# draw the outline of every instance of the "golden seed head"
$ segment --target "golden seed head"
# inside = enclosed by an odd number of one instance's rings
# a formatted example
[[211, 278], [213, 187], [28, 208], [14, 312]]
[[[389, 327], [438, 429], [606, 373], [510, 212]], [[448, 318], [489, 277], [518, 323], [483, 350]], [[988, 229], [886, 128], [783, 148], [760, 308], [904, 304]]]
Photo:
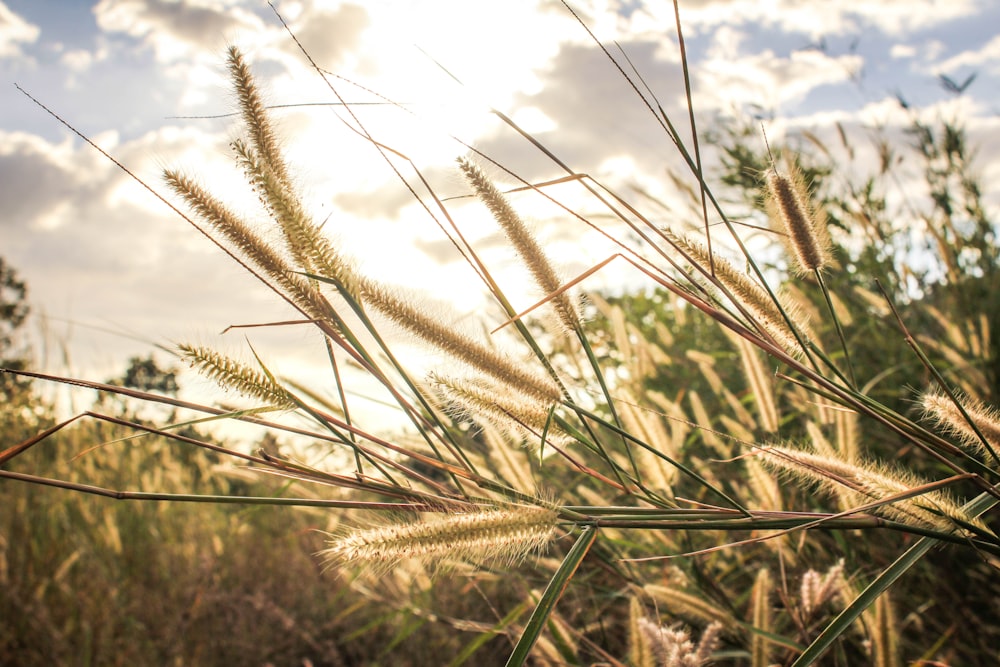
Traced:
[[253, 145], [264, 161], [283, 183], [289, 184], [287, 171], [278, 146], [278, 141], [264, 103], [252, 73], [242, 54], [237, 47], [231, 46], [228, 51], [228, 64], [231, 78], [237, 94], [238, 102], [243, 119], [251, 138]]
[[[953, 400], [941, 392], [925, 392], [920, 399], [920, 404], [924, 411], [925, 417], [935, 422], [943, 429], [955, 438], [958, 444], [970, 452], [985, 457], [989, 455], [987, 448]], [[957, 396], [966, 413], [995, 452], [1000, 450], [1000, 412], [980, 401], [966, 396]]]
[[360, 530], [332, 537], [328, 548], [319, 553], [328, 564], [359, 564], [387, 570], [405, 559], [414, 559], [429, 564], [444, 564], [448, 561], [494, 562], [503, 565], [512, 565], [543, 549], [556, 535], [558, 512], [550, 507], [528, 506], [512, 506], [498, 509], [479, 509], [466, 513], [446, 513], [419, 521], [394, 523]]
[[838, 563], [829, 569], [826, 574], [821, 576], [818, 572], [812, 569], [808, 570], [803, 577], [800, 588], [800, 601], [804, 614], [808, 616], [818, 609], [827, 601], [839, 592], [842, 588], [841, 581], [843, 577], [844, 562], [842, 558]]
[[[458, 162], [461, 169], [481, 200], [488, 208], [514, 248], [528, 268], [539, 288], [547, 295], [561, 290], [562, 282], [545, 252], [523, 221], [504, 196], [477, 166], [464, 158], [460, 158]], [[576, 306], [567, 292], [562, 292], [553, 297], [551, 303], [562, 326], [568, 331], [574, 331], [579, 327], [580, 317]]]
[[566, 440], [566, 435], [552, 424], [550, 418], [551, 403], [543, 402], [514, 390], [510, 386], [491, 381], [484, 377], [467, 380], [435, 374], [431, 374], [431, 382], [457, 412], [466, 413], [475, 418], [488, 421], [501, 430], [509, 432], [531, 445], [540, 443], [543, 432], [549, 441], [560, 443]]
[[[754, 447], [754, 452], [760, 455], [762, 463], [774, 470], [790, 474], [806, 482], [813, 483], [832, 495], [847, 489], [854, 494], [853, 502], [860, 506], [906, 494], [923, 486], [925, 482], [909, 474], [865, 461], [847, 462], [834, 455], [822, 455], [782, 446]], [[927, 527], [945, 532], [952, 532], [962, 523], [973, 525], [983, 531], [990, 532], [982, 521], [970, 515], [946, 492], [937, 490], [879, 505], [870, 511], [901, 523]]]
[[502, 354], [478, 342], [429, 314], [412, 303], [412, 299], [402, 298], [392, 290], [367, 279], [361, 283], [360, 289], [365, 303], [426, 342], [470, 366], [491, 376], [509, 388], [550, 405], [561, 400], [562, 394], [556, 383], [547, 376], [542, 376], [523, 367]]
[[766, 176], [766, 204], [772, 219], [781, 226], [786, 235], [787, 243], [801, 272], [806, 273], [821, 270], [830, 264], [830, 241], [825, 219], [821, 211], [813, 210], [807, 189], [799, 173], [795, 170], [789, 175], [782, 174], [772, 168]]
[[282, 409], [294, 409], [297, 405], [290, 394], [265, 372], [256, 370], [205, 347], [183, 344], [178, 347], [183, 358], [201, 374], [215, 381], [221, 388], [234, 390], [242, 395], [262, 401], [271, 406]]
[[759, 326], [787, 352], [793, 356], [802, 356], [803, 350], [788, 322], [790, 321], [804, 341], [815, 340], [815, 336], [809, 327], [807, 317], [801, 308], [789, 300], [785, 294], [779, 293], [776, 302], [762, 285], [752, 279], [727, 260], [714, 253], [710, 254], [704, 244], [665, 232], [671, 243], [691, 261], [707, 273], [713, 267], [716, 280], [725, 288], [727, 297], [744, 308]]

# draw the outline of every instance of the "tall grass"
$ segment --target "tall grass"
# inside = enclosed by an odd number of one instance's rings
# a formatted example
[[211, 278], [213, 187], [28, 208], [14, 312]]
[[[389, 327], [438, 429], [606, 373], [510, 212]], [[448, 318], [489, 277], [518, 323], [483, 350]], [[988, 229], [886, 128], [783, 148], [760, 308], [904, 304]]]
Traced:
[[[234, 47], [227, 56], [245, 136], [233, 142], [233, 152], [272, 227], [258, 230], [212, 193], [211, 176], [170, 168], [164, 175], [178, 212], [291, 306], [325, 344], [338, 399], [274, 374], [263, 357], [249, 365], [200, 346], [180, 345], [178, 355], [230, 393], [244, 396], [241, 409], [206, 406], [92, 382], [45, 377], [304, 436], [337, 456], [325, 468], [273, 450], [248, 453], [138, 422], [124, 425], [222, 456], [288, 483], [290, 493], [241, 499], [197, 491], [128, 492], [85, 486], [75, 469], [57, 478], [0, 470], [5, 478], [123, 499], [323, 507], [337, 519], [318, 558], [351, 584], [351, 593], [410, 613], [394, 635], [401, 641], [430, 619], [422, 605], [444, 573], [468, 581], [467, 592], [487, 595], [481, 582], [503, 580], [488, 598], [491, 618], [445, 621], [469, 634], [440, 661], [481, 663], [500, 654], [510, 664], [749, 664], [891, 664], [949, 656], [970, 665], [987, 655], [981, 645], [962, 645], [969, 633], [944, 619], [960, 610], [994, 638], [998, 628], [955, 592], [905, 591], [955, 558], [992, 588], [1000, 540], [989, 526], [997, 499], [997, 415], [981, 402], [997, 400], [994, 391], [960, 382], [961, 364], [975, 365], [967, 325], [989, 337], [969, 311], [929, 311], [942, 327], [956, 328], [952, 340], [927, 339], [908, 325], [922, 306], [871, 274], [865, 296], [842, 273], [849, 256], [793, 156], [767, 165], [754, 187], [770, 212], [771, 236], [786, 239], [794, 275], [773, 280], [711, 190], [696, 141], [688, 142], [633, 76], [620, 69], [685, 159], [706, 213], [685, 227], [711, 229], [712, 238], [660, 227], [639, 203], [574, 170], [503, 114], [497, 115], [541, 152], [605, 212], [587, 217], [566, 206], [567, 216], [608, 236], [621, 248], [613, 261], [626, 262], [655, 285], [657, 304], [642, 311], [627, 300], [592, 299], [587, 322], [577, 294], [586, 279], [565, 281], [503, 191], [481, 168], [494, 162], [471, 147], [457, 165], [544, 296], [529, 312], [517, 312], [501, 282], [415, 164], [411, 189], [482, 281], [498, 313], [487, 336], [455, 330], [452, 319], [366, 274], [326, 234], [298, 194], [251, 67]], [[361, 374], [381, 388], [380, 399], [410, 423], [407, 435], [390, 436], [360, 419], [349, 388]], [[897, 346], [919, 384], [884, 390], [894, 369], [867, 358], [866, 327], [877, 322], [880, 336]], [[401, 351], [400, 328], [443, 360], [433, 373], [414, 368]], [[0, 453], [4, 466], [56, 437], [58, 427]], [[527, 182], [508, 172], [518, 188], [547, 196], [547, 185]], [[852, 263], [852, 269], [896, 271], [891, 262]], [[917, 393], [930, 420], [906, 407]], [[958, 260], [951, 261], [955, 289], [964, 284]], [[194, 534], [190, 548], [212, 541], [211, 534]], [[305, 426], [272, 416], [292, 411]], [[98, 517], [79, 517], [81, 527], [101, 524]], [[33, 566], [27, 557], [7, 574]], [[959, 241], [942, 233], [944, 249]], [[672, 373], [685, 383], [662, 384]], [[142, 479], [111, 486], [144, 486]], [[390, 150], [370, 136], [374, 150]]]

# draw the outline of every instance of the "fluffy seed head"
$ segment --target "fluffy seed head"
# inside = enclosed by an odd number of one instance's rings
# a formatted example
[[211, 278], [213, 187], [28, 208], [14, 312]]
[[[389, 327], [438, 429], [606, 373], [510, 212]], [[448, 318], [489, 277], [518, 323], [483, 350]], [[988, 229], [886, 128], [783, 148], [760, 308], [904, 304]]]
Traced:
[[203, 375], [213, 380], [223, 388], [233, 390], [245, 396], [259, 400], [276, 408], [287, 409], [294, 409], [297, 405], [289, 393], [264, 372], [256, 370], [207, 348], [183, 344], [178, 347], [182, 356], [194, 368]]
[[[788, 447], [769, 446], [754, 448], [764, 464], [774, 470], [790, 474], [804, 481], [816, 484], [832, 496], [845, 488], [855, 493], [854, 503], [861, 505], [907, 493], [924, 485], [923, 481], [897, 470], [891, 470], [866, 462], [847, 462], [835, 456], [816, 454]], [[970, 524], [986, 532], [991, 532], [980, 520], [971, 516], [947, 493], [937, 490], [879, 506], [871, 511], [901, 523], [927, 527], [946, 532], [955, 531], [958, 521]]]
[[534, 506], [514, 506], [498, 509], [482, 509], [466, 513], [449, 513], [415, 522], [397, 523], [360, 530], [331, 538], [328, 548], [318, 554], [329, 564], [360, 564], [386, 570], [406, 559], [416, 559], [427, 564], [442, 564], [448, 561], [494, 562], [503, 565], [511, 565], [544, 548], [556, 535], [558, 515], [554, 508]]
[[455, 411], [488, 421], [498, 428], [526, 440], [528, 444], [538, 444], [549, 423], [549, 428], [546, 436], [549, 441], [563, 442], [567, 437], [552, 424], [549, 417], [552, 404], [539, 401], [514, 390], [509, 386], [493, 382], [484, 377], [468, 380], [432, 374], [430, 379], [433, 385], [452, 406]]
[[334, 324], [331, 307], [311, 282], [295, 273], [285, 259], [227, 207], [209, 193], [193, 179], [177, 171], [166, 170], [163, 175], [169, 187], [183, 199], [194, 212], [225, 240], [229, 247], [275, 282], [288, 298], [312, 318]]
[[794, 356], [801, 356], [804, 351], [788, 324], [789, 320], [805, 341], [815, 340], [815, 336], [809, 328], [807, 318], [801, 308], [779, 293], [777, 303], [761, 285], [736, 268], [732, 263], [714, 253], [710, 255], [704, 244], [665, 232], [674, 246], [705, 271], [714, 268], [716, 278], [726, 290], [728, 298], [742, 306], [762, 329], [774, 339], [781, 347]]
[[844, 562], [842, 558], [838, 563], [829, 569], [826, 574], [821, 576], [816, 570], [811, 569], [806, 572], [802, 580], [800, 590], [800, 600], [804, 614], [808, 617], [828, 600], [838, 593], [841, 588], [841, 580], [843, 576]]
[[[559, 290], [562, 284], [547, 255], [520, 217], [502, 194], [476, 165], [463, 158], [458, 161], [461, 169], [481, 200], [488, 208], [531, 273], [536, 283], [545, 294], [550, 294]], [[569, 332], [579, 328], [580, 317], [575, 304], [566, 291], [554, 296], [551, 302], [563, 327]]]
[[547, 376], [542, 376], [517, 364], [506, 356], [457, 331], [413, 304], [411, 300], [402, 298], [391, 290], [373, 281], [367, 280], [361, 282], [360, 289], [364, 302], [399, 325], [437, 348], [472, 367], [489, 375], [510, 388], [550, 405], [561, 400], [562, 396], [559, 387]]
[[789, 175], [782, 174], [773, 168], [767, 172], [766, 182], [767, 186], [765, 199], [771, 218], [786, 232], [787, 242], [802, 274], [821, 270], [830, 263], [830, 241], [825, 219], [821, 211], [814, 211], [809, 198], [807, 189], [798, 171], [794, 171]]
[[[957, 442], [971, 452], [984, 457], [990, 455], [980, 438], [950, 397], [938, 392], [928, 392], [921, 395], [920, 402], [926, 417], [934, 421], [946, 431], [956, 438]], [[958, 396], [962, 407], [994, 451], [1000, 451], [1000, 412], [980, 401], [964, 396]]]
[[278, 147], [278, 141], [266, 110], [264, 102], [251, 71], [242, 54], [237, 47], [231, 46], [228, 51], [228, 66], [242, 116], [255, 148], [279, 179], [286, 185], [289, 181], [286, 168]]

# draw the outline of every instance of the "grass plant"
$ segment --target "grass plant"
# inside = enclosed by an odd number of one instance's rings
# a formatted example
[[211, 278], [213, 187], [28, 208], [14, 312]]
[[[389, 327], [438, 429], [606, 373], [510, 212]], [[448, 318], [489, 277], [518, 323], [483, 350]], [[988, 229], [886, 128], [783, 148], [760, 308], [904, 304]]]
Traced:
[[[804, 166], [788, 151], [784, 170], [761, 168], [750, 201], [771, 213], [772, 236], [787, 239], [790, 274], [771, 271], [718, 202], [696, 138], [686, 141], [635, 73], [617, 66], [688, 164], [704, 217], [664, 229], [642, 204], [573, 169], [498, 110], [496, 115], [564, 175], [542, 184], [517, 180], [516, 189], [547, 197], [548, 185], [572, 183], [604, 210], [588, 216], [564, 206], [571, 223], [599, 230], [618, 245], [618, 256], [655, 287], [645, 295], [593, 299], [582, 311], [577, 293], [601, 264], [577, 279], [565, 281], [501, 188], [480, 167], [494, 162], [470, 145], [458, 163], [472, 194], [488, 208], [543, 298], [528, 312], [517, 312], [509, 294], [416, 164], [408, 187], [481, 279], [494, 308], [489, 336], [456, 331], [453, 320], [365, 274], [308, 211], [296, 187], [251, 67], [235, 46], [227, 56], [245, 136], [233, 142], [234, 155], [272, 228], [260, 231], [211, 193], [211, 175], [168, 169], [164, 177], [180, 217], [198, 228], [288, 304], [325, 345], [337, 399], [271, 372], [267, 358], [246, 365], [207, 348], [180, 344], [178, 354], [242, 404], [197, 405], [151, 392], [12, 369], [8, 373], [83, 386], [109, 394], [306, 438], [328, 455], [318, 464], [270, 447], [250, 453], [177, 430], [183, 423], [157, 425], [91, 412], [0, 451], [4, 494], [25, 487], [19, 511], [26, 513], [41, 485], [139, 503], [79, 503], [73, 516], [52, 514], [40, 526], [20, 523], [8, 512], [1, 573], [7, 586], [24, 585], [38, 567], [51, 572], [32, 607], [18, 610], [19, 636], [42, 627], [81, 628], [97, 643], [113, 623], [138, 622], [137, 610], [54, 620], [39, 615], [84, 555], [53, 559], [31, 550], [53, 523], [90, 533], [89, 552], [150, 559], [130, 564], [132, 577], [173, 576], [170, 548], [210, 556], [239, 551], [244, 575], [259, 569], [248, 554], [265, 538], [242, 520], [255, 512], [286, 512], [329, 534], [322, 546], [315, 531], [305, 536], [332, 574], [307, 593], [335, 627], [373, 652], [364, 660], [399, 662], [411, 637], [439, 624], [432, 662], [458, 664], [793, 665], [988, 664], [1000, 634], [995, 598], [979, 611], [949, 571], [958, 561], [983, 592], [997, 590], [1000, 540], [992, 528], [998, 494], [997, 422], [996, 314], [971, 297], [997, 287], [993, 263], [964, 267], [963, 243], [995, 258], [994, 230], [971, 186], [962, 192], [975, 223], [970, 229], [930, 215], [949, 278], [918, 300], [901, 288], [890, 223], [869, 215], [865, 232], [881, 231], [881, 255], [855, 251], [845, 215], [871, 212], [857, 196], [838, 208], [806, 185]], [[76, 422], [75, 448], [114, 442], [105, 425], [141, 436], [113, 457], [86, 455], [47, 474], [13, 470], [32, 452], [59, 442]], [[357, 417], [350, 384], [362, 375], [381, 388], [380, 400], [409, 423], [405, 434], [387, 434]], [[313, 637], [314, 663], [344, 661], [345, 646], [318, 642], [331, 628], [302, 628], [284, 605], [263, 593], [252, 605], [287, 630]], [[393, 325], [438, 354], [443, 370], [411, 367]], [[160, 517], [193, 503], [256, 507], [213, 515], [213, 523]], [[243, 487], [214, 482], [225, 457], [263, 475]], [[176, 655], [197, 663], [206, 648], [175, 629], [155, 641], [188, 643]], [[99, 487], [87, 481], [99, 460], [119, 471]], [[130, 460], [152, 449], [170, 461], [143, 465]], [[173, 449], [194, 448], [199, 459], [179, 464]], [[982, 385], [961, 384], [967, 366], [982, 374]], [[935, 591], [921, 585], [939, 575], [948, 583]], [[205, 488], [184, 487], [191, 475], [209, 480]], [[138, 524], [153, 531], [137, 551]], [[192, 599], [188, 624], [196, 625], [200, 599]], [[223, 626], [250, 634], [241, 617]], [[961, 169], [963, 156], [952, 148], [950, 168]], [[385, 147], [352, 116], [377, 151]], [[278, 632], [259, 640], [274, 649], [281, 640]], [[482, 597], [479, 606], [459, 602], [465, 594]], [[440, 570], [462, 585], [442, 587]], [[5, 651], [18, 651], [18, 639], [5, 637]], [[948, 193], [949, 178], [927, 172]], [[925, 153], [939, 144], [924, 132]], [[238, 534], [238, 548], [222, 540]]]

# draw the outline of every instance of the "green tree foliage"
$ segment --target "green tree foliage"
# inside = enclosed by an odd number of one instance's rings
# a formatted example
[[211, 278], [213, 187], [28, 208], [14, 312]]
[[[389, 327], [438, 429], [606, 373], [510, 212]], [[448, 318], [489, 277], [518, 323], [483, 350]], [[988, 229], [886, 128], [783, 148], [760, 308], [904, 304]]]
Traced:
[[[27, 299], [27, 286], [14, 269], [0, 256], [0, 366], [16, 370], [26, 368], [27, 354], [19, 340], [19, 333], [27, 318], [30, 311]], [[13, 375], [3, 373], [0, 377], [0, 402], [7, 403], [17, 400], [18, 394], [23, 391], [26, 383]]]
[[177, 376], [177, 368], [160, 368], [151, 354], [145, 357], [130, 357], [127, 368], [123, 376], [110, 382], [126, 387], [148, 392], [155, 392], [171, 396], [176, 396], [178, 391]]
[[[835, 165], [835, 150], [824, 148], [802, 167], [835, 228], [835, 255], [841, 267], [828, 274], [828, 286], [843, 314], [848, 350], [866, 393], [914, 420], [921, 418], [915, 403], [917, 388], [934, 386], [934, 378], [906, 343], [896, 315], [950, 385], [995, 406], [997, 399], [997, 329], [1000, 312], [1000, 249], [997, 244], [997, 224], [984, 207], [982, 183], [976, 177], [972, 153], [961, 124], [944, 121], [936, 128], [915, 120], [908, 134], [912, 142], [897, 154], [882, 141], [882, 166], [873, 173], [848, 176]], [[732, 406], [713, 390], [703, 367], [691, 361], [691, 349], [712, 360], [725, 388], [751, 411], [755, 400], [753, 386], [739, 369], [739, 355], [731, 339], [722, 336], [712, 320], [662, 289], [648, 293], [606, 297], [610, 306], [630, 315], [641, 336], [661, 348], [660, 363], [642, 379], [646, 391], [669, 395], [679, 402], [694, 392], [702, 398], [711, 422], [689, 432], [686, 450], [704, 456], [710, 428], [736, 435], [727, 425], [739, 422]], [[1000, 642], [995, 568], [973, 554], [949, 551], [932, 553], [892, 594], [898, 610], [937, 609], [942, 612], [922, 614], [903, 633], [902, 655], [913, 655], [947, 636], [947, 664], [988, 664]], [[749, 210], [759, 210], [760, 176], [771, 158], [754, 146], [759, 139], [746, 131], [720, 133], [723, 169], [720, 177], [734, 200], [745, 202]], [[950, 473], [935, 459], [923, 455], [896, 433], [871, 420], [859, 420], [856, 438], [870, 455], [889, 461], [905, 457], [907, 468], [938, 479]], [[841, 553], [848, 563], [890, 563], [906, 542], [891, 536], [857, 540], [811, 535], [811, 545], [799, 552], [805, 563], [823, 562], [824, 554]], [[714, 564], [688, 572], [703, 598], [732, 601], [737, 594], [736, 564], [719, 555]], [[800, 407], [791, 378], [773, 377], [783, 417], [780, 438], [807, 443], [815, 437], [795, 415]], [[926, 190], [911, 194], [896, 208], [887, 203], [887, 192], [893, 185], [890, 169], [903, 161], [919, 163]], [[817, 283], [788, 276], [782, 282], [798, 291], [815, 314], [823, 311], [823, 297]], [[743, 468], [719, 467], [719, 483], [736, 495], [747, 481]], [[614, 324], [600, 308], [594, 314], [594, 330], [605, 334], [611, 351]], [[765, 550], [742, 546], [738, 562], [768, 561]], [[842, 646], [837, 665], [868, 659]], [[837, 333], [829, 322], [817, 332], [833, 348]], [[785, 486], [786, 501], [808, 493]], [[751, 430], [747, 435], [766, 440], [776, 435]], [[629, 362], [609, 350], [609, 359], [622, 365]], [[820, 496], [803, 503], [825, 507]], [[827, 427], [822, 430], [832, 441], [836, 430]], [[844, 135], [843, 152], [852, 153]], [[789, 150], [778, 145], [776, 155]], [[915, 226], [926, 234], [912, 234]]]
[[[30, 349], [23, 336], [23, 329], [30, 312], [27, 286], [11, 265], [0, 256], [0, 367], [15, 371], [28, 369], [30, 358]], [[49, 409], [34, 396], [30, 380], [12, 373], [0, 372], [0, 434], [10, 443], [19, 441], [49, 422]], [[0, 439], [0, 450], [4, 443]]]

